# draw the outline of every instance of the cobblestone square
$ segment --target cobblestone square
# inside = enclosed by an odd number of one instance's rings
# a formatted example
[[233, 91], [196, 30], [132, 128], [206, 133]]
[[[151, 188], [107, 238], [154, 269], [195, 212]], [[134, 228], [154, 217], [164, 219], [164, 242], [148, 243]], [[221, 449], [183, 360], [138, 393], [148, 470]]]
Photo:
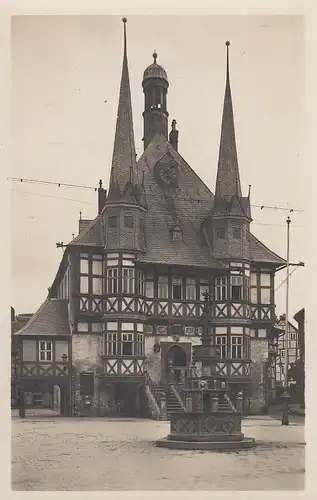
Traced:
[[299, 490], [304, 488], [305, 447], [304, 425], [296, 424], [282, 427], [278, 420], [265, 416], [248, 418], [243, 421], [243, 431], [246, 436], [255, 438], [258, 444], [255, 449], [238, 452], [225, 453], [190, 451], [177, 451], [154, 447], [155, 440], [165, 437], [169, 431], [169, 423], [144, 419], [124, 420], [111, 419], [63, 418], [52, 412], [29, 412], [25, 420], [20, 420], [14, 410], [12, 416], [12, 490], [56, 490], [203, 490]]

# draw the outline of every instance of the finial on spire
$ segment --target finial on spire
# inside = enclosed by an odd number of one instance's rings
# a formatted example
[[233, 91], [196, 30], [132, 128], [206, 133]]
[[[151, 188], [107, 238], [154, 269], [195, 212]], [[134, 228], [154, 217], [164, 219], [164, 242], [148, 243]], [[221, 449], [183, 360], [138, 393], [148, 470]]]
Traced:
[[101, 189], [103, 185], [103, 183], [101, 179], [99, 181], [99, 189]]
[[229, 80], [229, 51], [230, 41], [226, 41], [227, 53], [227, 73], [226, 78], [227, 76], [227, 80]]
[[126, 27], [127, 19], [125, 16], [122, 20], [124, 24], [124, 58], [127, 58], [127, 42], [126, 37], [127, 39], [126, 32]]
[[79, 215], [79, 220], [82, 220], [82, 213], [80, 210]]
[[157, 60], [158, 55], [155, 49], [154, 50], [153, 56], [154, 60], [154, 63], [156, 63], [156, 58]]

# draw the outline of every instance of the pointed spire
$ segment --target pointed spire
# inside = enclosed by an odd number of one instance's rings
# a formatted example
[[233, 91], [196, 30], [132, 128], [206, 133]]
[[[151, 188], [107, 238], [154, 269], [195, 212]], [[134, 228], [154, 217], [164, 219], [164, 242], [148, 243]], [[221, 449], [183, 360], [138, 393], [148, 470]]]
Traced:
[[226, 74], [226, 84], [223, 109], [222, 123], [220, 144], [218, 166], [216, 185], [215, 193], [216, 197], [234, 196], [234, 195], [240, 198], [242, 196], [240, 180], [237, 154], [234, 123], [232, 99], [231, 92], [229, 72], [229, 49], [230, 41], [226, 42], [227, 51]]
[[114, 146], [111, 171], [109, 189], [109, 198], [113, 201], [117, 200], [123, 195], [126, 185], [131, 182], [134, 185], [139, 184], [136, 160], [136, 156], [134, 136], [130, 85], [128, 68], [127, 49], [127, 40], [126, 27], [127, 19], [123, 17], [124, 29], [124, 47], [122, 71], [119, 98]]

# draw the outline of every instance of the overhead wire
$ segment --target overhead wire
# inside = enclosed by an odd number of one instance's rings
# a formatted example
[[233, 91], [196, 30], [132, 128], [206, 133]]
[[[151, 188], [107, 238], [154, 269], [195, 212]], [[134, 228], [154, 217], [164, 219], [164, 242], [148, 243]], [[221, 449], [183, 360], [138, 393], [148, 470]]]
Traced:
[[[275, 292], [286, 282], [287, 278], [285, 278], [278, 286], [275, 290]], [[290, 272], [289, 277], [291, 277], [291, 276], [296, 270], [299, 266], [295, 266], [293, 270]]]
[[[95, 193], [98, 189], [98, 187], [59, 182], [24, 178], [12, 177], [11, 180], [15, 182], [48, 185], [59, 187], [75, 188], [80, 189], [93, 190]], [[267, 209], [284, 211], [291, 212], [304, 212], [304, 209], [291, 208], [263, 205], [255, 205], [251, 204], [250, 206], [253, 208]], [[205, 200], [190, 198], [176, 197], [176, 199], [187, 201], [195, 201], [198, 203], [203, 203], [207, 201]], [[154, 198], [159, 196], [147, 193], [147, 198]]]

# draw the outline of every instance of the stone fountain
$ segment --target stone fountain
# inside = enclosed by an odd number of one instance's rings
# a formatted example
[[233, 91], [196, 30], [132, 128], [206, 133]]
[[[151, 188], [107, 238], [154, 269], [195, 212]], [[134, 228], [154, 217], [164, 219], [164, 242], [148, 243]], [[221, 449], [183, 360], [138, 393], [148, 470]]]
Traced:
[[229, 396], [229, 389], [225, 378], [217, 373], [217, 363], [220, 354], [212, 343], [212, 337], [210, 333], [210, 323], [209, 319], [210, 299], [208, 292], [205, 293], [204, 309], [202, 317], [203, 331], [200, 345], [194, 346], [194, 355], [195, 363], [185, 381], [186, 407], [186, 412], [170, 414], [170, 433], [166, 438], [156, 441], [156, 446], [174, 449], [211, 450], [237, 450], [255, 447], [255, 440], [244, 436], [241, 429], [243, 410], [243, 393], [238, 393], [235, 407]]

